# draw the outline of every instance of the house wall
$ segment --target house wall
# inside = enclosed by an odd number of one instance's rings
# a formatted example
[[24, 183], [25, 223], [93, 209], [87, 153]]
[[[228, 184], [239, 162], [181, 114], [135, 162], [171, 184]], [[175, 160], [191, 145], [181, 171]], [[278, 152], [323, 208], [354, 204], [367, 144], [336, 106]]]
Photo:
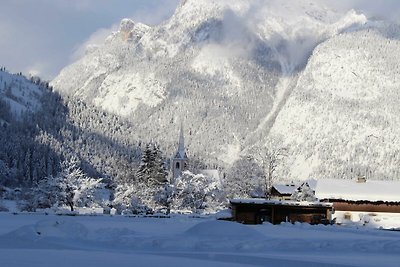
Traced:
[[335, 210], [340, 211], [350, 211], [371, 212], [383, 212], [396, 213], [400, 213], [400, 203], [391, 205], [387, 204], [361, 203], [338, 202], [333, 202], [333, 206]]
[[257, 224], [262, 223], [258, 220], [257, 219], [257, 215], [259, 210], [256, 206], [252, 205], [234, 204], [232, 206], [232, 214], [235, 221], [246, 224]]
[[278, 205], [258, 204], [232, 204], [232, 209], [233, 219], [238, 222], [248, 224], [259, 224], [264, 221], [268, 221], [274, 224], [278, 224], [286, 221], [294, 223], [295, 222], [318, 223], [329, 221], [331, 220], [331, 212], [329, 207], [315, 207], [293, 206]]
[[285, 206], [279, 206], [275, 208], [274, 221], [273, 223], [288, 222], [301, 222], [315, 224], [321, 223], [321, 220], [330, 220], [330, 214], [329, 209], [325, 208], [317, 207], [307, 207]]
[[272, 186], [271, 193], [271, 197], [272, 199], [283, 200], [290, 200], [291, 198], [291, 194], [282, 194], [279, 192], [273, 187]]

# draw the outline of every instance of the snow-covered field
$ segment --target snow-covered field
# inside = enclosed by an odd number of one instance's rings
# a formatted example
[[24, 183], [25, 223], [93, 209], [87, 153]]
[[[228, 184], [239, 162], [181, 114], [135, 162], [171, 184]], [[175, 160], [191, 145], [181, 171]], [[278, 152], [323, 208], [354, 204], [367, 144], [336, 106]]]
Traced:
[[266, 224], [253, 226], [243, 225], [234, 222], [218, 221], [213, 218], [193, 218], [186, 216], [178, 216], [171, 218], [153, 218], [114, 216], [68, 216], [0, 213], [0, 252], [1, 266], [76, 266], [119, 266], [228, 266], [316, 266], [320, 267], [329, 266], [399, 266], [400, 258], [400, 232], [333, 226], [313, 226], [305, 224], [284, 224], [276, 226]]

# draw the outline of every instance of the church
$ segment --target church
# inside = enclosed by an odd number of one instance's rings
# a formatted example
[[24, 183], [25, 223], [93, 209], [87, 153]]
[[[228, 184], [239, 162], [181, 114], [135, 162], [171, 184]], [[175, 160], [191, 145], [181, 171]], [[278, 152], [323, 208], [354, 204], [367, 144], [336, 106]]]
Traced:
[[185, 148], [184, 136], [183, 131], [183, 126], [181, 126], [179, 140], [178, 147], [177, 151], [175, 155], [172, 159], [172, 175], [173, 179], [175, 179], [181, 176], [183, 171], [187, 170], [188, 166], [188, 161], [189, 161]]
[[[183, 128], [183, 124], [181, 126], [178, 145], [177, 151], [174, 155], [171, 161], [171, 167], [172, 177], [174, 180], [181, 176], [184, 171], [188, 170], [189, 164], [189, 160], [188, 156], [186, 152], [184, 136]], [[221, 181], [219, 173], [219, 171], [215, 169], [205, 169], [199, 171], [199, 174], [201, 174], [207, 177], [211, 178], [211, 180], [218, 183], [218, 185], [221, 185]]]

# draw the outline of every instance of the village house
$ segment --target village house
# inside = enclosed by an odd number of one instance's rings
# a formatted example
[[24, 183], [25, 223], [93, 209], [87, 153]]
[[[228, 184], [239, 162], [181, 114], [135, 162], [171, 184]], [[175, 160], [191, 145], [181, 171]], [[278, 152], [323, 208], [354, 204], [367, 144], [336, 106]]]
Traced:
[[315, 196], [322, 202], [326, 202], [333, 203], [333, 207], [335, 211], [335, 215], [338, 219], [359, 220], [359, 214], [362, 213], [375, 216], [378, 213], [396, 213], [400, 214], [400, 181], [388, 181], [368, 180], [363, 177], [361, 177], [354, 180], [322, 179], [317, 181], [315, 187]]
[[295, 183], [291, 183], [289, 184], [277, 184], [272, 186], [270, 195], [272, 199], [283, 200], [291, 200], [291, 197], [292, 195], [298, 187], [298, 185], [293, 184]]
[[260, 224], [264, 222], [269, 222], [273, 224], [279, 224], [282, 222], [304, 222], [312, 224], [327, 224], [331, 222], [332, 212], [332, 203], [307, 202], [287, 201], [260, 199], [258, 199], [234, 199], [230, 200], [232, 211], [232, 216], [235, 221], [246, 224]]

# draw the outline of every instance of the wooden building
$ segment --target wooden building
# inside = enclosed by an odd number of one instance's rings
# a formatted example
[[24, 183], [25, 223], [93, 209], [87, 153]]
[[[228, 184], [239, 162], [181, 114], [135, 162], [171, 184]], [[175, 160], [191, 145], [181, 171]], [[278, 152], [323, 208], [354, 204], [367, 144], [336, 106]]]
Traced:
[[322, 223], [326, 224], [331, 222], [332, 208], [332, 204], [328, 203], [283, 201], [260, 199], [232, 199], [230, 202], [232, 210], [233, 220], [246, 224], [260, 224], [265, 221], [270, 222], [273, 224], [278, 224], [282, 222], [304, 222], [314, 224], [318, 224]]
[[323, 179], [316, 182], [315, 194], [319, 201], [333, 203], [334, 210], [341, 211], [375, 213], [383, 212], [394, 213], [400, 213], [400, 181], [389, 181], [367, 180], [362, 177], [355, 180]]
[[298, 187], [298, 184], [297, 186], [294, 184], [276, 184], [278, 185], [273, 185], [271, 189], [271, 198], [281, 200], [290, 200], [292, 195]]

